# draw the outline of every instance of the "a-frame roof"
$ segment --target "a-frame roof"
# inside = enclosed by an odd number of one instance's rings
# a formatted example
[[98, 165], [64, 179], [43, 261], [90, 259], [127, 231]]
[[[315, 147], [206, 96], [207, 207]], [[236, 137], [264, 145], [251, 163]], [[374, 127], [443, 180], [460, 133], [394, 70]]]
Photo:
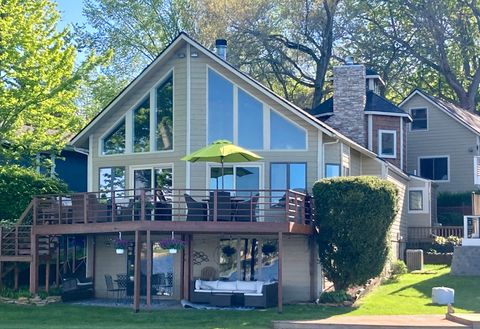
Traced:
[[334, 138], [338, 138], [351, 147], [370, 157], [376, 157], [376, 154], [343, 135], [315, 117], [305, 111], [272, 91], [251, 77], [237, 69], [233, 66], [220, 58], [211, 51], [193, 39], [184, 32], [181, 32], [137, 77], [119, 93], [119, 95], [115, 98], [76, 135], [71, 141], [71, 145], [79, 145], [87, 140], [90, 131], [117, 103], [123, 99], [129, 90], [135, 87], [138, 82], [152, 69], [158, 65], [161, 65], [162, 60], [181, 42], [185, 42], [195, 47], [209, 58], [221, 65], [235, 75], [245, 81], [271, 99], [280, 104], [301, 118], [319, 129], [326, 134]]

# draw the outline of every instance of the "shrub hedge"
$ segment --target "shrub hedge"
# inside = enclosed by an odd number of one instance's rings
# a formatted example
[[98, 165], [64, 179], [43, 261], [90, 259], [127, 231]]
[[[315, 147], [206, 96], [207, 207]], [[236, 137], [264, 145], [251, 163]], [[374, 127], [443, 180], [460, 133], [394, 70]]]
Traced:
[[30, 168], [24, 168], [16, 165], [0, 166], [0, 221], [12, 222], [16, 221], [31, 201], [32, 197], [36, 195], [64, 193], [68, 191], [67, 185], [58, 179], [47, 177], [38, 173], [34, 170]]
[[466, 192], [442, 192], [438, 194], [437, 199], [437, 206], [440, 207], [455, 207], [465, 205], [467, 206], [471, 206], [472, 202], [472, 194], [471, 190]]
[[382, 271], [389, 254], [388, 233], [397, 212], [397, 206], [398, 190], [393, 183], [371, 176], [362, 176], [360, 177], [344, 177], [329, 179], [324, 179], [316, 183], [313, 188], [316, 213], [316, 222], [319, 232], [317, 239], [319, 247], [319, 255], [326, 277], [333, 282], [336, 290], [345, 290], [352, 285], [361, 285], [366, 283], [368, 279], [378, 276]]

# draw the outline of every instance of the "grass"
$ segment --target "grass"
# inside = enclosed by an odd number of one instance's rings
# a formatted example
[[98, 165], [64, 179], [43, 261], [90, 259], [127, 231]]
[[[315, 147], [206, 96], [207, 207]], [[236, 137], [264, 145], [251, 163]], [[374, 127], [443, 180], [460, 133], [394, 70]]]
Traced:
[[271, 328], [271, 320], [320, 319], [336, 315], [428, 314], [440, 314], [445, 313], [447, 307], [434, 305], [430, 303], [431, 288], [435, 286], [447, 286], [455, 289], [455, 309], [459, 312], [480, 312], [480, 281], [478, 277], [450, 277], [449, 268], [440, 266], [429, 266], [426, 274], [407, 274], [402, 276], [396, 281], [389, 281], [364, 298], [357, 309], [328, 307], [315, 305], [296, 305], [286, 306], [283, 314], [277, 314], [276, 309], [247, 311], [233, 311], [177, 310], [154, 311], [150, 313], [144, 311], [134, 315], [130, 309], [118, 309], [97, 307], [75, 306], [64, 304], [54, 304], [43, 307], [4, 305], [0, 304], [0, 328], [17, 329], [58, 329], [63, 328], [86, 329], [108, 329], [187, 328], [210, 329], [222, 328], [229, 329], [252, 328]]
[[446, 312], [446, 307], [431, 304], [431, 292], [433, 287], [442, 286], [446, 286], [455, 289], [455, 302], [454, 307], [456, 311], [465, 313], [480, 312], [480, 281], [478, 277], [457, 277], [449, 275], [450, 267], [439, 265], [431, 265], [426, 267], [426, 271], [422, 274], [406, 274], [395, 280], [388, 281], [359, 302], [359, 308], [348, 314], [353, 315], [406, 314], [441, 314]]

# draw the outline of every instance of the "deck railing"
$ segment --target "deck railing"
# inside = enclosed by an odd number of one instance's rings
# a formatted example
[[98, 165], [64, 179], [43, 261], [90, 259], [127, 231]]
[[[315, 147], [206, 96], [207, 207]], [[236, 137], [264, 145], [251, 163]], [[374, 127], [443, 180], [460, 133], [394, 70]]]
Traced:
[[431, 242], [435, 236], [447, 237], [452, 236], [463, 237], [463, 226], [436, 226], [434, 227], [408, 227], [408, 242]]
[[191, 189], [138, 189], [130, 190], [103, 191], [74, 194], [39, 196], [33, 199], [33, 225], [54, 224], [81, 224], [115, 222], [132, 221], [206, 221], [221, 222], [225, 221], [244, 222], [293, 222], [305, 224], [311, 224], [312, 213], [310, 197], [306, 194], [291, 190], [213, 190]]
[[18, 220], [15, 224], [1, 225], [0, 228], [0, 256], [26, 256], [30, 255], [31, 226], [33, 215], [33, 200], [23, 212]]

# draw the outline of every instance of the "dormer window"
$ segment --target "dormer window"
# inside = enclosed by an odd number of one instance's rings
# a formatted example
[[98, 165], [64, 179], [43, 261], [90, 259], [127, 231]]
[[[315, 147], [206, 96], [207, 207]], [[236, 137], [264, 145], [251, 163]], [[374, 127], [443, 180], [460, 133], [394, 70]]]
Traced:
[[414, 131], [428, 130], [427, 109], [425, 108], [418, 108], [416, 109], [411, 109], [411, 114], [413, 121], [411, 124], [411, 130]]

